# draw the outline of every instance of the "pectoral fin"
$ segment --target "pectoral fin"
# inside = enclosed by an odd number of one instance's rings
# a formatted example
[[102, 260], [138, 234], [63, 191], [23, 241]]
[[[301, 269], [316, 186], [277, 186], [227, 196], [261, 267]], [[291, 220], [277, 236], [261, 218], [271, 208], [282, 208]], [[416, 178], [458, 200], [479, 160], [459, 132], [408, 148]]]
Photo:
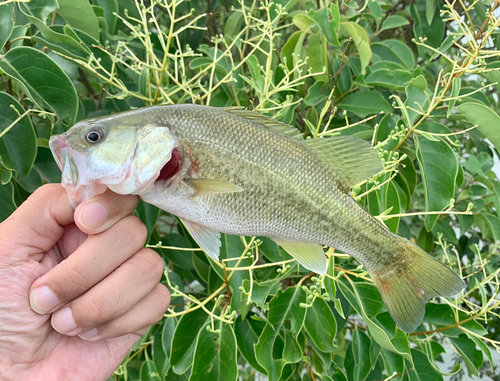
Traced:
[[326, 274], [326, 260], [324, 252], [322, 246], [318, 244], [312, 244], [295, 242], [283, 241], [276, 241], [276, 243], [297, 260], [301, 265], [310, 270], [319, 274]]
[[239, 192], [243, 191], [244, 189], [234, 184], [222, 181], [211, 179], [186, 179], [185, 182], [190, 186], [196, 190], [195, 196], [202, 196], [206, 195], [226, 193]]
[[219, 232], [214, 231], [196, 223], [186, 220], [182, 220], [185, 226], [194, 240], [204, 251], [207, 254], [212, 258], [217, 261], [219, 260], [219, 256], [221, 244], [221, 236]]

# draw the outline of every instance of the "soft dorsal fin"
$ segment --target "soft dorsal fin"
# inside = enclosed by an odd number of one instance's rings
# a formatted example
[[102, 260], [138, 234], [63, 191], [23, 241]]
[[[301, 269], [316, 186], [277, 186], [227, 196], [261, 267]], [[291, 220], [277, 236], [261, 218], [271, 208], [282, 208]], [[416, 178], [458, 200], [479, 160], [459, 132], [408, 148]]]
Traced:
[[242, 192], [244, 189], [234, 184], [222, 181], [211, 179], [187, 179], [183, 181], [196, 190], [195, 196], [201, 196], [215, 194], [227, 193], [238, 192]]
[[276, 120], [268, 116], [259, 113], [255, 111], [247, 110], [240, 107], [227, 107], [221, 109], [227, 112], [260, 124], [265, 127], [274, 129], [290, 137], [298, 139], [303, 141], [303, 134], [295, 128], [291, 126]]
[[280, 246], [303, 266], [309, 270], [319, 274], [326, 274], [326, 258], [322, 246], [318, 244], [303, 243], [297, 242], [284, 241], [274, 240]]
[[214, 231], [196, 223], [186, 220], [182, 220], [183, 223], [195, 242], [203, 249], [205, 253], [218, 262], [219, 256], [221, 244], [221, 236], [219, 232]]
[[383, 170], [383, 166], [379, 156], [373, 147], [367, 142], [360, 138], [347, 135], [337, 135], [337, 136], [326, 138], [311, 139], [305, 141], [306, 145], [322, 158], [336, 172], [349, 188], [361, 182]]

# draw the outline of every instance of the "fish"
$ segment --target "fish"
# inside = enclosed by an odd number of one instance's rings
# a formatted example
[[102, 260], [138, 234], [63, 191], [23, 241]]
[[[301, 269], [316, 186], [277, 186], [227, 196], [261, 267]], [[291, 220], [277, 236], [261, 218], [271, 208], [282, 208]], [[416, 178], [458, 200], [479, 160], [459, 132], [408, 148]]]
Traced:
[[363, 264], [377, 288], [393, 320], [405, 332], [413, 332], [423, 321], [426, 302], [435, 297], [456, 295], [465, 287], [462, 279], [450, 269], [410, 241], [391, 232], [387, 227], [372, 216], [351, 197], [350, 188], [384, 169], [377, 153], [369, 143], [357, 137], [342, 135], [325, 138], [306, 139], [297, 129], [256, 112], [237, 108], [217, 108], [206, 106], [185, 104], [181, 105], [160, 105], [136, 109], [114, 115], [80, 121], [63, 134], [51, 137], [49, 145], [62, 174], [62, 184], [74, 206], [109, 189], [119, 194], [136, 194], [146, 202], [180, 218], [196, 243], [214, 260], [218, 260], [221, 244], [221, 234], [268, 237], [279, 245], [309, 271], [326, 274], [325, 246], [344, 252]]

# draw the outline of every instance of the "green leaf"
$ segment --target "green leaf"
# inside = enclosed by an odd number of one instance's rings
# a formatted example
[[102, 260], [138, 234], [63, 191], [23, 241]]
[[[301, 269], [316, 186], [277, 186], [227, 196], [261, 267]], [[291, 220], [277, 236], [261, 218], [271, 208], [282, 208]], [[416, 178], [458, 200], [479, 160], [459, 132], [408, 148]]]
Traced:
[[[401, 213], [401, 202], [399, 194], [395, 184], [391, 180], [384, 189], [383, 196], [384, 194], [384, 210], [392, 208], [388, 215]], [[400, 219], [399, 217], [395, 217], [390, 219], [384, 220], [385, 225], [394, 233], [397, 233]]]
[[410, 24], [409, 23], [409, 21], [403, 17], [395, 15], [392, 15], [387, 18], [382, 25], [382, 29], [381, 27], [380, 31], [396, 28]]
[[266, 372], [264, 368], [257, 362], [255, 352], [254, 346], [257, 342], [264, 328], [265, 323], [255, 320], [250, 317], [243, 319], [240, 314], [236, 320], [234, 329], [237, 341], [239, 351], [245, 359], [253, 368], [262, 373]]
[[377, 2], [371, 1], [368, 4], [370, 11], [373, 16], [374, 17], [379, 20], [382, 18], [382, 10], [380, 6]]
[[452, 111], [456, 103], [457, 99], [456, 97], [459, 95], [461, 86], [461, 79], [462, 78], [458, 77], [453, 79], [452, 85], [452, 89], [450, 99], [447, 112], [447, 118], [449, 118]]
[[292, 70], [294, 66], [294, 59], [293, 54], [297, 48], [296, 48], [299, 43], [301, 48], [306, 34], [301, 31], [297, 31], [291, 35], [287, 41], [283, 46], [281, 50], [281, 59], [284, 63], [285, 59], [288, 70]]
[[104, 12], [104, 17], [106, 21], [107, 29], [108, 33], [113, 34], [115, 30], [117, 21], [117, 16], [113, 13], [118, 13], [119, 8], [118, 7], [118, 0], [97, 0], [98, 5], [103, 8]]
[[155, 367], [160, 375], [160, 379], [163, 379], [163, 377], [166, 373], [169, 367], [169, 361], [168, 356], [165, 352], [163, 348], [162, 337], [162, 329], [157, 329], [156, 334], [154, 335], [152, 347], [152, 356]]
[[370, 372], [371, 368], [370, 359], [370, 351], [372, 344], [371, 339], [363, 332], [356, 327], [352, 333], [352, 348], [354, 360], [355, 366], [354, 364], [353, 378], [354, 380], [363, 381], [365, 380]]
[[202, 308], [199, 308], [191, 312], [182, 316], [177, 325], [172, 340], [170, 358], [170, 364], [176, 374], [183, 374], [192, 365], [194, 353], [199, 331], [208, 332], [204, 329], [207, 324], [208, 316]]
[[413, 371], [408, 373], [409, 379], [411, 381], [443, 381], [443, 376], [435, 371], [432, 366], [429, 362], [426, 355], [420, 351], [416, 349], [412, 349], [411, 352], [414, 364]]
[[59, 5], [58, 14], [71, 26], [77, 29], [79, 29], [85, 32], [97, 40], [99, 39], [99, 24], [96, 16], [88, 0], [58, 0]]
[[64, 120], [69, 125], [74, 124], [78, 109], [78, 98], [74, 87], [71, 81], [68, 77], [50, 57], [36, 49], [29, 47], [18, 47], [10, 50], [3, 58], [0, 58], [0, 68], [9, 76], [19, 82], [29, 97], [41, 105], [46, 105], [56, 113], [60, 120]]
[[285, 320], [290, 320], [290, 332], [297, 333], [301, 330], [305, 316], [305, 309], [299, 306], [300, 303], [305, 303], [306, 299], [305, 293], [300, 286], [286, 288], [285, 292], [280, 290], [271, 301], [269, 305], [269, 314], [268, 321], [255, 347], [256, 360], [266, 371], [269, 381], [279, 381], [284, 367], [289, 361], [279, 356], [276, 360], [273, 355], [275, 344], [281, 327], [282, 328]]
[[148, 231], [148, 234], [146, 242], [148, 242], [155, 227], [158, 219], [160, 215], [161, 211], [160, 209], [150, 204], [145, 203], [141, 199], [136, 209], [136, 213], [141, 220], [146, 226]]
[[157, 368], [162, 370], [165, 369], [165, 373], [170, 367], [171, 346], [177, 323], [174, 317], [170, 317], [166, 319], [161, 332], [161, 343], [163, 351], [166, 357], [163, 367], [157, 363]]
[[[412, 4], [410, 8], [411, 16], [414, 22], [413, 27], [415, 37], [418, 41], [421, 38], [426, 38], [426, 44], [434, 48], [438, 48], [441, 44], [443, 40], [445, 29], [445, 25], [441, 17], [434, 17], [431, 24], [428, 23], [427, 18], [427, 11], [426, 0], [417, 0], [416, 3]], [[432, 51], [424, 47], [418, 46], [418, 50], [421, 56], [426, 55], [433, 55]]]
[[309, 29], [317, 27], [317, 25], [314, 20], [309, 17], [304, 13], [299, 13], [294, 15], [292, 21], [300, 30], [300, 31], [305, 32], [309, 31]]
[[369, 115], [379, 113], [382, 111], [386, 114], [390, 114], [392, 112], [392, 108], [382, 95], [377, 91], [359, 91], [348, 95], [339, 103], [339, 107], [342, 109], [353, 112], [362, 118], [364, 118]]
[[26, 7], [33, 16], [44, 22], [47, 18], [49, 14], [58, 9], [59, 7], [57, 0], [32, 0], [28, 2], [21, 5]]
[[45, 147], [39, 146], [35, 161], [31, 171], [24, 179], [19, 182], [24, 189], [31, 193], [35, 191], [39, 187], [46, 183], [61, 183], [61, 172], [54, 159], [50, 150]]
[[407, 84], [409, 86], [414, 86], [419, 89], [423, 91], [425, 91], [427, 88], [427, 82], [425, 78], [422, 74], [420, 74], [410, 80]]
[[337, 10], [332, 13], [330, 8], [324, 7], [316, 11], [312, 10], [307, 13], [308, 17], [315, 22], [322, 31], [329, 43], [333, 45], [339, 45], [338, 39], [337, 32], [339, 28], [339, 21], [338, 8], [335, 6], [331, 7]]
[[16, 210], [16, 205], [14, 201], [14, 185], [10, 182], [2, 186], [0, 183], [0, 222], [4, 221], [7, 218]]
[[426, 18], [428, 25], [432, 25], [433, 21], [436, 11], [438, 8], [437, 4], [437, 0], [426, 0]]
[[412, 79], [412, 74], [405, 70], [398, 70], [382, 69], [373, 72], [368, 75], [365, 79], [365, 83], [368, 85], [385, 87], [386, 88], [396, 90], [404, 90], [406, 85], [405, 84]]
[[[194, 266], [192, 260], [192, 252], [176, 250], [165, 249], [163, 251], [165, 257], [173, 263], [185, 269], [194, 270]], [[186, 238], [179, 234], [172, 233], [162, 237], [162, 241], [163, 245], [167, 246], [171, 246], [185, 248], [192, 248], [191, 244]]]
[[341, 22], [340, 25], [347, 33], [351, 37], [359, 55], [361, 63], [361, 74], [365, 74], [365, 70], [369, 63], [372, 57], [372, 51], [370, 45], [370, 40], [366, 31], [366, 30], [359, 25], [353, 22]]
[[[220, 251], [220, 259], [239, 258], [245, 250], [245, 246], [242, 241], [241, 237], [232, 235], [222, 234], [221, 237], [221, 241], [222, 245]], [[245, 280], [251, 280], [248, 271], [235, 271], [230, 280], [229, 281], [229, 285], [232, 293], [231, 304], [231, 308], [236, 311], [239, 311], [242, 306], [247, 304], [242, 299], [242, 292], [240, 288]], [[253, 258], [246, 258], [241, 261], [239, 267], [252, 266]], [[218, 273], [224, 278], [223, 272]], [[237, 261], [233, 261], [229, 264], [235, 264]], [[218, 266], [217, 271], [221, 270]]]
[[373, 54], [375, 54], [385, 61], [390, 61], [399, 64], [403, 65], [407, 70], [412, 70], [415, 65], [415, 60], [412, 52], [402, 41], [390, 39], [379, 42], [373, 44], [372, 47]]
[[304, 99], [304, 103], [308, 106], [314, 106], [319, 104], [327, 99], [329, 91], [325, 89], [323, 81], [316, 81], [313, 85], [309, 87], [307, 91], [308, 91], [307, 95]]
[[159, 375], [158, 371], [155, 366], [154, 362], [148, 358], [147, 357], [144, 363], [143, 362], [140, 370], [141, 380], [142, 381], [158, 381], [162, 379]]
[[[361, 296], [365, 293], [358, 283], [353, 281], [351, 285], [346, 279], [340, 279], [337, 283], [339, 289], [355, 310], [364, 320], [371, 338], [384, 349], [400, 355], [411, 361], [411, 357], [410, 350], [406, 333], [402, 331], [393, 324], [395, 334], [387, 333], [386, 328], [378, 324], [368, 317], [367, 312], [372, 313], [377, 310], [373, 308], [373, 303], [381, 303], [380, 295], [375, 301], [371, 297]], [[370, 285], [374, 288], [376, 286]]]
[[[436, 304], [430, 303], [426, 305], [426, 313], [424, 317], [424, 322], [427, 323], [432, 324], [438, 328], [450, 327], [447, 329], [442, 331], [443, 334], [449, 337], [457, 337], [464, 332], [459, 328], [455, 326], [456, 322], [455, 311], [449, 305], [443, 304]], [[486, 335], [487, 333], [483, 326], [473, 320], [468, 320], [469, 316], [462, 312], [458, 312], [458, 321], [462, 322], [460, 325], [470, 331], [480, 336]]]
[[411, 205], [411, 198], [415, 189], [416, 185], [416, 180], [417, 176], [415, 168], [412, 160], [408, 156], [405, 160], [401, 161], [403, 165], [398, 168], [398, 174], [395, 178], [394, 181], [403, 189], [407, 196], [407, 203], [403, 209], [409, 209]]
[[[420, 167], [421, 176], [425, 191], [425, 212], [444, 210], [448, 206], [455, 193], [455, 182], [458, 171], [458, 161], [456, 156], [449, 144], [443, 141], [432, 141], [420, 136], [415, 135], [416, 152]], [[430, 231], [438, 219], [439, 215], [427, 215], [425, 218], [425, 228]]]
[[465, 363], [467, 368], [469, 377], [475, 376], [479, 376], [478, 370], [483, 364], [483, 355], [480, 350], [476, 349], [476, 345], [474, 341], [470, 340], [464, 333], [455, 338], [450, 339], [460, 356]]
[[406, 86], [406, 92], [407, 98], [405, 102], [406, 112], [408, 116], [408, 120], [407, 121], [408, 127], [412, 127], [415, 121], [428, 109], [429, 105], [429, 97], [420, 89], [414, 86]]
[[336, 321], [332, 311], [326, 302], [320, 298], [316, 298], [312, 306], [307, 308], [306, 316], [304, 326], [307, 332], [316, 346], [323, 352], [334, 352], [334, 341], [336, 334]]
[[498, 153], [500, 153], [500, 131], [497, 127], [500, 123], [500, 118], [497, 113], [485, 105], [478, 103], [463, 103], [458, 108], [459, 110], [472, 124], [477, 125], [477, 129], [494, 145]]
[[0, 13], [0, 49], [2, 49], [4, 45], [8, 40], [11, 35], [14, 28], [14, 4], [7, 4], [2, 6]]
[[392, 352], [382, 349], [381, 351], [382, 359], [388, 374], [390, 375], [397, 374], [392, 380], [397, 381], [401, 381], [405, 368], [405, 362], [403, 357]]
[[[18, 121], [20, 115], [26, 113], [24, 109], [13, 97], [6, 93], [0, 91], [0, 135], [4, 135], [0, 139], [0, 157], [5, 167], [9, 169], [17, 172], [17, 179], [21, 180], [27, 176], [30, 172], [37, 154], [37, 145], [35, 132], [30, 117], [26, 115]], [[10, 129], [6, 132], [9, 127]]]
[[194, 358], [192, 372], [189, 381], [236, 381], [238, 377], [237, 352], [236, 338], [231, 325], [224, 323], [220, 323], [220, 333], [209, 332], [202, 329], [199, 333]]
[[326, 83], [328, 80], [328, 72], [326, 69], [328, 65], [327, 54], [327, 49], [326, 40], [319, 35], [311, 35], [308, 39], [308, 47], [306, 53], [307, 57], [309, 57], [309, 65], [313, 73], [325, 72], [325, 74], [319, 74], [314, 76], [314, 78], [317, 82], [313, 86], [322, 81]]

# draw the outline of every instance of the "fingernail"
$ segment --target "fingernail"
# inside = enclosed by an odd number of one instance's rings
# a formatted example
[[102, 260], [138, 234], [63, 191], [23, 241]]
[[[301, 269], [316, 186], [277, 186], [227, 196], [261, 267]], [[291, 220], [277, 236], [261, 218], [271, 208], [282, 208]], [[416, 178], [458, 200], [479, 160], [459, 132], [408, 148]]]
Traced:
[[77, 327], [73, 318], [71, 310], [68, 306], [57, 311], [52, 315], [52, 319], [51, 323], [53, 328], [60, 333], [65, 334], [70, 332], [76, 329]]
[[108, 219], [108, 215], [107, 211], [101, 203], [97, 202], [93, 202], [89, 204], [84, 206], [83, 206], [79, 214], [78, 220], [80, 224], [84, 227], [88, 229], [96, 229], [102, 226]]
[[92, 328], [94, 329], [89, 330], [78, 335], [81, 338], [85, 340], [88, 340], [93, 338], [97, 336], [98, 333], [97, 328]]
[[31, 291], [30, 296], [30, 303], [32, 310], [39, 314], [45, 314], [61, 303], [48, 286], [42, 286], [36, 288]]

